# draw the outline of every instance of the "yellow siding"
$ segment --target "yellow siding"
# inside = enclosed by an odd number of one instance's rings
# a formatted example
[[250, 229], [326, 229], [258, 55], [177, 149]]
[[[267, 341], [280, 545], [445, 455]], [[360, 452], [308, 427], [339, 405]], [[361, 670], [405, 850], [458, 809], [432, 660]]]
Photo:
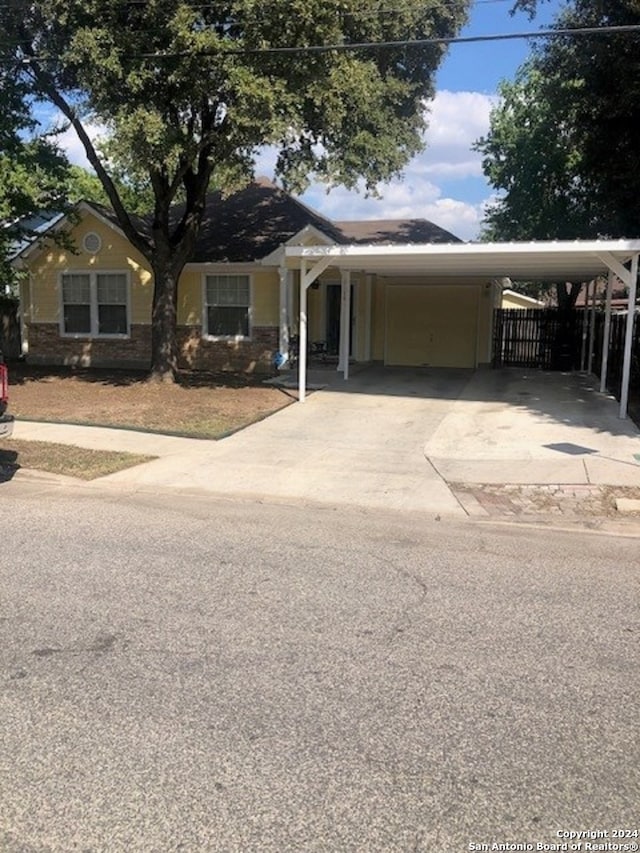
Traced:
[[477, 285], [430, 285], [392, 285], [387, 288], [387, 330], [385, 362], [391, 365], [425, 365], [445, 367], [472, 367], [476, 366], [479, 289]]
[[[150, 324], [153, 292], [153, 277], [148, 264], [123, 236], [90, 213], [83, 213], [81, 221], [70, 231], [77, 254], [53, 245], [47, 247], [37, 255], [31, 263], [31, 322], [59, 322], [60, 300], [60, 274], [73, 271], [115, 270], [128, 272], [131, 288], [131, 323], [136, 324]], [[274, 326], [278, 324], [279, 304], [279, 281], [277, 270], [260, 270], [252, 275], [253, 290], [252, 321], [255, 326]], [[181, 276], [178, 291], [178, 325], [198, 325], [202, 323], [204, 272], [187, 268]], [[95, 232], [100, 236], [102, 243], [100, 250], [94, 255], [87, 253], [82, 246], [83, 237], [89, 232]]]
[[[279, 302], [279, 277], [276, 271], [266, 270], [254, 273], [250, 275], [252, 283], [252, 326], [278, 326]], [[192, 270], [186, 269], [180, 278], [178, 294], [178, 325], [201, 325], [203, 321], [203, 315], [204, 283], [207, 273], [199, 270]], [[233, 267], [228, 271], [233, 274]]]
[[[143, 259], [125, 238], [90, 213], [85, 213], [79, 223], [72, 229], [71, 234], [77, 254], [56, 246], [47, 247], [37, 255], [30, 265], [31, 277], [31, 322], [58, 322], [60, 305], [59, 282], [61, 273], [71, 271], [94, 270], [115, 270], [128, 272], [131, 285], [131, 319], [133, 323], [148, 323], [150, 318], [152, 291], [152, 277]], [[82, 241], [87, 232], [95, 232], [100, 236], [102, 243], [100, 250], [94, 255], [86, 252], [82, 247]]]
[[253, 284], [253, 297], [252, 325], [257, 326], [277, 326], [279, 322], [279, 275], [277, 270], [264, 270], [253, 274], [252, 278]]
[[506, 309], [526, 309], [543, 307], [543, 303], [519, 293], [512, 291], [503, 291], [501, 298], [501, 308]]
[[185, 270], [180, 277], [178, 291], [177, 321], [178, 325], [200, 325], [202, 321], [204, 276], [200, 271]]

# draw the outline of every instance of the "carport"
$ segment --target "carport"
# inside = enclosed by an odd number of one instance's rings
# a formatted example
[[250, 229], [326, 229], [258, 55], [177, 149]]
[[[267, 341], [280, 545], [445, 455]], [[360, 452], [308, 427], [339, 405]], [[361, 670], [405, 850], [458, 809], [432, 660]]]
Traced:
[[[339, 269], [341, 285], [341, 335], [338, 368], [348, 380], [349, 372], [347, 319], [350, 311], [351, 275], [356, 272], [372, 276], [421, 277], [424, 281], [419, 287], [429, 287], [429, 280], [450, 281], [452, 290], [466, 279], [486, 278], [487, 286], [502, 279], [562, 282], [588, 282], [600, 276], [608, 279], [602, 364], [601, 391], [605, 389], [613, 285], [617, 277], [628, 290], [628, 310], [625, 337], [622, 386], [619, 414], [623, 419], [627, 414], [632, 339], [640, 249], [640, 240], [595, 240], [591, 241], [556, 241], [542, 242], [390, 245], [288, 245], [283, 247], [281, 282], [285, 281], [287, 271], [299, 271], [299, 352], [298, 375], [299, 401], [304, 403], [307, 383], [307, 290], [327, 268]], [[284, 286], [281, 290], [281, 313], [280, 344], [283, 351], [287, 348], [286, 312], [283, 307]]]

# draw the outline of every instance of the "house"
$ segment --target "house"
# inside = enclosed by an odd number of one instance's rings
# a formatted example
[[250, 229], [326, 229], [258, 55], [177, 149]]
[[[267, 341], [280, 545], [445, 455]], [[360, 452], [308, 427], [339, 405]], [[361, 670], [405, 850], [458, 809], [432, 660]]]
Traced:
[[[287, 253], [312, 247], [376, 249], [384, 256], [390, 247], [462, 244], [455, 236], [427, 220], [332, 221], [315, 212], [263, 178], [227, 198], [211, 193], [194, 254], [181, 275], [178, 291], [178, 337], [181, 366], [196, 369], [251, 371], [271, 371], [276, 352], [286, 352], [289, 338], [300, 333], [302, 261], [293, 263]], [[129, 244], [110, 209], [86, 201], [78, 205], [73, 221], [56, 221], [52, 228], [68, 227], [76, 251], [41, 239], [22, 248], [16, 260], [28, 273], [21, 286], [22, 328], [25, 353], [31, 363], [134, 367], [150, 365], [150, 323], [153, 277], [147, 261]], [[307, 340], [324, 344], [328, 353], [338, 355], [345, 324], [349, 329], [349, 359], [358, 362], [378, 361], [391, 365], [420, 365], [471, 367], [491, 361], [491, 317], [497, 290], [484, 273], [456, 278], [429, 273], [427, 260], [408, 274], [393, 266], [378, 273], [360, 269], [348, 270], [348, 306], [345, 313], [345, 274], [339, 258], [326, 264], [304, 295]]]
[[[606, 305], [607, 288], [606, 283], [603, 279], [598, 279], [593, 283], [583, 284], [576, 298], [575, 305], [575, 309], [592, 309], [594, 302], [594, 294], [595, 296], [595, 305], [598, 310], [603, 309]], [[610, 305], [612, 313], [626, 313], [629, 307], [629, 301], [627, 292], [624, 288], [614, 287], [611, 294]], [[636, 298], [636, 314], [640, 309], [640, 301]]]
[[502, 291], [501, 300], [501, 308], [510, 310], [517, 309], [522, 310], [531, 309], [546, 308], [545, 302], [507, 288]]
[[[228, 197], [211, 193], [193, 257], [184, 269], [178, 284], [177, 334], [181, 366], [194, 369], [272, 372], [275, 359], [286, 366], [291, 336], [299, 336], [299, 400], [305, 401], [307, 344], [322, 341], [329, 352], [339, 356], [338, 367], [348, 379], [350, 362], [378, 362], [386, 365], [472, 368], [492, 362], [494, 308], [499, 307], [504, 280], [587, 281], [606, 275], [611, 290], [617, 277], [635, 303], [640, 240], [559, 241], [512, 243], [465, 243], [427, 220], [330, 221], [263, 179]], [[21, 323], [26, 356], [34, 363], [148, 368], [150, 364], [153, 275], [146, 261], [125, 238], [111, 210], [95, 204], [80, 203], [72, 219], [58, 221], [38, 239], [21, 249], [14, 261], [26, 273], [21, 280]], [[70, 249], [46, 238], [52, 229], [66, 226], [76, 249]], [[626, 327], [623, 387], [628, 389], [632, 328]], [[626, 392], [621, 395], [621, 412], [626, 412]]]

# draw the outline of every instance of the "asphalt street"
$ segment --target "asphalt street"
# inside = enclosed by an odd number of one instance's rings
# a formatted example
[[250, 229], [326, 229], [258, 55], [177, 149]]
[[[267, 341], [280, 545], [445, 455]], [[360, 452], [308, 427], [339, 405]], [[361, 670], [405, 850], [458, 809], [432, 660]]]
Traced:
[[0, 567], [0, 850], [10, 853], [66, 851], [466, 851], [498, 844], [560, 844], [569, 832], [639, 830], [640, 574], [638, 539], [427, 518], [420, 514], [263, 504], [198, 496], [130, 495], [15, 481], [0, 485], [1, 556]]

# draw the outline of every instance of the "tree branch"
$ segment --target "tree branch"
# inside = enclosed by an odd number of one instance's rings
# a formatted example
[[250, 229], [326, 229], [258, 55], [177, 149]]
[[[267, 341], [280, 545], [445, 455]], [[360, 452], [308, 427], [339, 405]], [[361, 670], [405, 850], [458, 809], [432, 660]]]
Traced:
[[141, 253], [147, 257], [152, 249], [151, 243], [140, 234], [133, 224], [120, 198], [118, 191], [99, 158], [93, 144], [75, 110], [61, 94], [49, 76], [32, 57], [30, 64], [31, 71], [39, 87], [68, 120], [74, 129], [84, 148], [87, 158], [94, 169], [103, 186], [120, 224], [127, 238]]

